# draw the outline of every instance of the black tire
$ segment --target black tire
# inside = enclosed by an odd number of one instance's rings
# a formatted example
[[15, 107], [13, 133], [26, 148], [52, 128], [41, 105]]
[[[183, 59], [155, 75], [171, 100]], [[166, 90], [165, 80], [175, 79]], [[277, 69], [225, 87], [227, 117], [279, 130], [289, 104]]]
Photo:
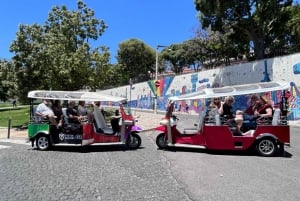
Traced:
[[38, 149], [39, 150], [44, 151], [49, 149], [50, 145], [50, 143], [49, 136], [43, 135], [39, 135], [36, 139], [36, 145]]
[[128, 138], [126, 142], [127, 147], [130, 149], [136, 149], [140, 147], [141, 143], [141, 138], [138, 134], [134, 133], [131, 133]]
[[166, 149], [167, 147], [167, 142], [165, 138], [165, 134], [164, 133], [160, 133], [156, 138], [156, 143], [160, 150], [161, 149]]
[[258, 140], [256, 144], [256, 150], [259, 155], [266, 157], [270, 157], [275, 155], [278, 151], [278, 147], [276, 141], [272, 138], [263, 138], [259, 140]]
[[278, 153], [280, 156], [284, 156], [285, 152], [284, 148], [284, 144], [283, 143], [279, 143]]

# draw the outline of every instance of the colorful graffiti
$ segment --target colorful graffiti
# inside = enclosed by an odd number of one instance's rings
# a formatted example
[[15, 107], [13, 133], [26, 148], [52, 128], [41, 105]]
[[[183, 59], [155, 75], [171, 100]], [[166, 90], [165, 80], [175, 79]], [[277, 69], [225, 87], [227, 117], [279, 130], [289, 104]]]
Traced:
[[300, 118], [300, 91], [298, 87], [292, 81], [290, 90], [291, 96], [289, 98], [289, 109], [290, 113], [289, 118], [291, 120], [299, 120]]
[[[166, 109], [169, 97], [178, 96], [212, 87], [220, 87], [226, 85], [230, 85], [233, 81], [234, 76], [240, 76], [240, 74], [234, 73], [237, 70], [225, 69], [222, 70], [213, 70], [209, 73], [203, 72], [173, 76], [167, 76], [158, 80], [159, 82], [159, 86], [155, 87], [155, 80], [151, 80], [144, 83], [140, 86], [130, 91], [130, 88], [124, 87], [118, 90], [110, 91], [114, 95], [118, 96], [129, 97], [129, 105], [134, 108], [154, 110], [154, 106], [155, 98], [157, 98], [157, 109], [163, 111]], [[300, 95], [299, 88], [293, 83], [291, 83], [290, 96], [288, 100], [289, 104], [289, 118], [292, 120], [300, 119]], [[198, 113], [201, 107], [209, 104], [210, 100], [189, 100], [187, 101], [178, 101], [175, 106], [177, 111], [179, 108], [181, 112], [186, 112], [188, 107], [188, 112], [193, 112]], [[267, 63], [268, 62], [264, 61], [264, 68], [256, 72], [262, 73], [255, 76], [259, 79], [256, 81], [268, 81], [269, 72], [272, 73], [272, 79], [274, 79], [274, 72], [277, 72], [273, 66], [269, 67], [273, 70], [268, 72]], [[243, 96], [235, 96], [234, 110], [238, 109], [243, 110], [247, 108], [250, 97], [250, 95]], [[266, 94], [270, 99], [275, 107], [282, 101], [282, 92], [270, 92]], [[300, 62], [295, 62], [291, 65], [293, 72], [293, 79], [297, 80], [297, 76], [300, 75]], [[249, 81], [245, 75], [249, 72], [245, 71], [242, 76], [246, 77], [245, 83]], [[134, 96], [130, 96], [133, 91]], [[243, 79], [243, 77], [239, 77], [239, 79]]]

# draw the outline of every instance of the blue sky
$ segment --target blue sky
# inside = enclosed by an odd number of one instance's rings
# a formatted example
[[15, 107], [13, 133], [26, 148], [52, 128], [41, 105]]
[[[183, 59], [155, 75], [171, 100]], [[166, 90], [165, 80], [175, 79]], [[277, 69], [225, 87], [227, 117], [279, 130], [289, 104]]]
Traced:
[[[90, 8], [95, 11], [96, 18], [103, 19], [108, 26], [103, 36], [98, 39], [96, 46], [104, 45], [110, 48], [111, 56], [111, 62], [116, 63], [115, 57], [117, 53], [119, 43], [132, 38], [138, 39], [155, 49], [157, 45], [169, 45], [175, 43], [180, 43], [195, 36], [195, 30], [199, 28], [199, 23], [196, 16], [197, 14], [194, 4], [194, 0], [84, 0], [88, 8]], [[14, 55], [9, 52], [9, 47], [12, 41], [15, 39], [19, 24], [26, 24], [31, 25], [34, 23], [44, 25], [47, 19], [49, 13], [53, 6], [57, 5], [59, 6], [66, 5], [69, 10], [76, 9], [76, 0], [8, 0], [1, 2], [0, 23], [1, 27], [0, 36], [0, 59], [5, 59], [9, 60]]]

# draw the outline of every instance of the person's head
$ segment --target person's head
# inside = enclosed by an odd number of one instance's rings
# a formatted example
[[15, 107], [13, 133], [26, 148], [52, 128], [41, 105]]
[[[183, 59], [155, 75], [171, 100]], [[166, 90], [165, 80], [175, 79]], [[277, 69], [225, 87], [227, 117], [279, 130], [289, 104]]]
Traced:
[[216, 97], [212, 99], [213, 104], [218, 105], [220, 105], [221, 101], [220, 98]]
[[61, 101], [59, 100], [55, 100], [54, 102], [54, 106], [60, 106], [61, 105]]
[[95, 106], [100, 107], [100, 101], [96, 101], [94, 102]]
[[46, 105], [49, 105], [50, 104], [50, 100], [48, 99], [43, 99], [43, 103]]
[[258, 97], [257, 95], [252, 95], [251, 98], [251, 102], [257, 102], [259, 98]]
[[234, 97], [232, 96], [227, 96], [225, 99], [225, 103], [230, 104], [228, 105], [232, 105], [234, 102]]
[[85, 105], [85, 101], [80, 101], [79, 100], [78, 105], [84, 106]]
[[71, 106], [73, 108], [75, 105], [75, 101], [74, 100], [70, 100], [68, 104], [70, 108]]
[[259, 97], [259, 102], [262, 104], [270, 104], [270, 101], [266, 95], [263, 95]]

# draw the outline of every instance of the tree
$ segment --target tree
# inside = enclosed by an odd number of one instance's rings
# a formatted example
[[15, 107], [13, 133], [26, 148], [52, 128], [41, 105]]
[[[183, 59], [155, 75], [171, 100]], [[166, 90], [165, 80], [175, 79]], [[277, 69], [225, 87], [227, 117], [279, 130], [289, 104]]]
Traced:
[[13, 98], [16, 94], [16, 81], [15, 70], [11, 62], [9, 62], [5, 60], [0, 60], [0, 100], [2, 101], [6, 101], [10, 98]]
[[[199, 17], [203, 27], [210, 27], [214, 31], [218, 31], [224, 34], [226, 30], [233, 29], [233, 36], [241, 36], [246, 39], [246, 45], [253, 41], [253, 48], [257, 59], [264, 59], [265, 49], [272, 48], [273, 42], [276, 39], [281, 46], [285, 38], [284, 35], [287, 33], [285, 24], [288, 22], [289, 18], [288, 12], [285, 8], [289, 7], [292, 3], [292, 0], [254, 0], [246, 1], [234, 0], [222, 1], [218, 0], [214, 1], [202, 0], [195, 0], [196, 10], [200, 11]], [[239, 44], [238, 47], [243, 47], [244, 45]], [[236, 37], [232, 37], [233, 40]]]
[[300, 6], [299, 4], [294, 6], [289, 7], [289, 12], [291, 16], [291, 18], [287, 24], [288, 28], [288, 29], [291, 34], [290, 38], [288, 38], [289, 42], [289, 46], [291, 50], [291, 52], [299, 52], [300, 48]]
[[200, 38], [197, 38], [193, 39], [183, 42], [184, 55], [185, 59], [187, 62], [187, 64], [193, 66], [193, 67], [197, 72], [201, 67], [204, 62], [205, 62], [206, 58], [206, 51], [204, 46], [204, 42]]
[[165, 60], [169, 62], [172, 66], [172, 71], [177, 74], [177, 73], [181, 73], [184, 66], [188, 64], [188, 63], [185, 57], [185, 50], [183, 44], [173, 44], [168, 47], [163, 49], [160, 54], [160, 57]]
[[117, 55], [118, 64], [122, 67], [124, 71], [121, 72], [124, 74], [122, 82], [124, 84], [128, 84], [129, 79], [131, 78], [135, 81], [142, 81], [149, 80], [149, 76], [148, 72], [151, 68], [155, 62], [155, 51], [150, 47], [141, 41], [136, 39], [130, 39], [128, 40], [123, 42], [119, 44], [119, 49]]
[[55, 5], [52, 9], [44, 26], [36, 24], [30, 25], [20, 25], [17, 35], [10, 48], [10, 51], [15, 53], [13, 60], [18, 71], [23, 73], [17, 73], [18, 79], [19, 91], [21, 98], [26, 99], [28, 90], [37, 89], [70, 90], [78, 90], [84, 88], [96, 89], [104, 84], [99, 82], [99, 80], [105, 79], [110, 55], [107, 48], [104, 46], [92, 48], [90, 44], [90, 40], [96, 41], [104, 32], [107, 27], [103, 20], [99, 20], [94, 17], [94, 11], [88, 8], [84, 2], [80, 0], [77, 3], [77, 10], [71, 11], [67, 10], [66, 6], [59, 7]]

